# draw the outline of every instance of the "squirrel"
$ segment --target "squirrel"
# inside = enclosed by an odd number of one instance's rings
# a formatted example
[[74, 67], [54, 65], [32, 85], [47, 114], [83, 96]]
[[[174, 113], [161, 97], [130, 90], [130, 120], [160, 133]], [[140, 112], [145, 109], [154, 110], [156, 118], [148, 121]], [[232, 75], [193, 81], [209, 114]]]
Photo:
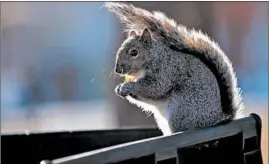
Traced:
[[200, 30], [189, 29], [170, 18], [160, 11], [150, 11], [128, 4], [116, 2], [106, 2], [104, 6], [111, 12], [115, 14], [124, 25], [124, 31], [128, 33], [128, 36], [119, 49], [116, 55], [115, 68], [115, 73], [126, 77], [125, 81], [117, 86], [115, 89], [116, 94], [146, 111], [152, 113], [160, 130], [162, 131], [163, 135], [170, 135], [174, 133], [190, 130], [211, 127], [230, 122], [235, 119], [243, 117], [247, 115], [243, 112], [244, 106], [241, 94], [241, 90], [237, 85], [237, 79], [231, 62], [216, 42]]

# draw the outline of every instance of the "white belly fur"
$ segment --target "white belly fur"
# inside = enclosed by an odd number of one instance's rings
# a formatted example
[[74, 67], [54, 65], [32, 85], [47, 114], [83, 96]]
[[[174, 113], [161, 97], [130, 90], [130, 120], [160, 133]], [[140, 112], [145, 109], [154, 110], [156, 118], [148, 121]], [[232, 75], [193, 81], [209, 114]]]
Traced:
[[[147, 99], [141, 98], [139, 97], [140, 100], [135, 99], [130, 96], [127, 96], [126, 99], [131, 103], [136, 105], [142, 109], [144, 111], [153, 113], [154, 117], [159, 128], [162, 131], [163, 135], [171, 135], [172, 133], [169, 126], [168, 119], [169, 118], [168, 113], [168, 102], [166, 101], [155, 101]], [[141, 100], [143, 101], [140, 101]]]

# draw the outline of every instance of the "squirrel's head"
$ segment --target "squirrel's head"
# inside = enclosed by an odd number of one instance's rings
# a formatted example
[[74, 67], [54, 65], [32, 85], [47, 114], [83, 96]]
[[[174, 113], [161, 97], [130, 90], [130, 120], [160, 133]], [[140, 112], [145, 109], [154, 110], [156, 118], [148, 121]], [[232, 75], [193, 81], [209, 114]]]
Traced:
[[153, 44], [153, 40], [151, 34], [148, 29], [144, 29], [141, 35], [138, 35], [135, 31], [131, 31], [128, 38], [123, 42], [120, 48], [117, 53], [116, 61], [115, 66], [115, 72], [119, 74], [129, 74], [136, 73], [140, 71], [144, 71], [148, 62], [150, 58], [150, 49], [152, 48]]

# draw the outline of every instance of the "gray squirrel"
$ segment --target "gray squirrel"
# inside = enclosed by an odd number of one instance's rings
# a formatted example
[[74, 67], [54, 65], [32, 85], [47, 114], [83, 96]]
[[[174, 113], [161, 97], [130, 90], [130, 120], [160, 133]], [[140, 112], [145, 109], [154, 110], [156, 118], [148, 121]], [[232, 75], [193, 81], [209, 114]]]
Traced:
[[231, 63], [229, 59], [216, 43], [205, 34], [200, 31], [189, 29], [179, 24], [161, 12], [157, 11], [151, 12], [141, 8], [136, 7], [130, 4], [112, 2], [108, 2], [104, 4], [110, 11], [116, 14], [120, 20], [125, 26], [124, 30], [128, 33], [128, 37], [122, 44], [117, 53], [115, 67], [115, 73], [122, 75], [128, 75], [136, 73], [135, 77], [132, 81], [119, 84], [115, 90], [117, 95], [140, 107], [145, 111], [153, 113], [155, 119], [159, 128], [165, 136], [178, 132], [215, 126], [223, 123], [227, 123], [235, 119], [245, 116], [243, 110], [244, 106], [242, 101], [241, 92], [237, 85], [237, 79]]

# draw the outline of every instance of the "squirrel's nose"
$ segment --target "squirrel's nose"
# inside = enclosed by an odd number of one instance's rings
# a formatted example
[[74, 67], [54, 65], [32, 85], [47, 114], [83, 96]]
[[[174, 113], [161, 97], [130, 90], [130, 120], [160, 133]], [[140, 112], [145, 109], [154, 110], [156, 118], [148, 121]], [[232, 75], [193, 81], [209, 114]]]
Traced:
[[118, 67], [115, 68], [115, 73], [121, 73], [120, 70], [120, 68]]
[[115, 72], [120, 74], [124, 72], [125, 70], [125, 65], [123, 64], [117, 64], [115, 70]]

